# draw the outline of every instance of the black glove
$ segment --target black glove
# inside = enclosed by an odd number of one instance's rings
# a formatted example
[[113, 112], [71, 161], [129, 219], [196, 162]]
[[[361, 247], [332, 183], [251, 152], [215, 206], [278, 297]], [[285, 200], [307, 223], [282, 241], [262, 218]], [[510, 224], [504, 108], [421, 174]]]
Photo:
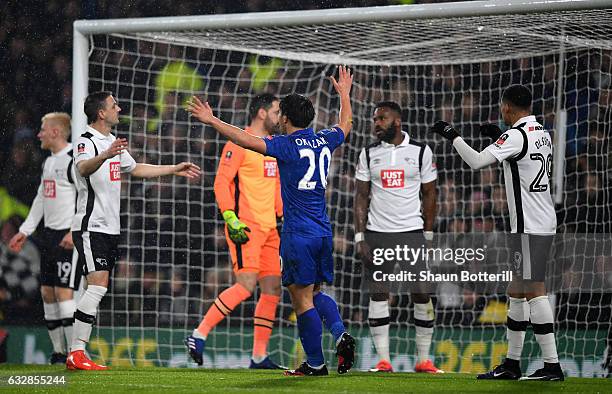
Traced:
[[432, 132], [438, 134], [452, 142], [455, 138], [460, 136], [458, 132], [447, 122], [439, 120], [434, 123], [430, 130]]
[[488, 123], [487, 124], [483, 124], [479, 126], [480, 133], [483, 137], [487, 137], [492, 139], [493, 141], [497, 141], [500, 136], [502, 135], [502, 131], [497, 125]]

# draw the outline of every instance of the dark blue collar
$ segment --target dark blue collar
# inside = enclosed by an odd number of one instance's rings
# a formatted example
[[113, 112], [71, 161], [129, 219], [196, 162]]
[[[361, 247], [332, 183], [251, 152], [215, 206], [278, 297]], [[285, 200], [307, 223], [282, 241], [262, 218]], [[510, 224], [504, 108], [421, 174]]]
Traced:
[[298, 130], [293, 133], [292, 135], [294, 135], [305, 136], [314, 134], [314, 132], [313, 128], [306, 128], [304, 129]]

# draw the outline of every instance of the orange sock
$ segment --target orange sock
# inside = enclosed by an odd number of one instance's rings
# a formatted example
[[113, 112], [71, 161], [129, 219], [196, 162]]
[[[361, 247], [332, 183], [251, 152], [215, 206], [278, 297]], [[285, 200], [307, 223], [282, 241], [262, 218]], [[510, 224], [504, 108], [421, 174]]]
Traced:
[[235, 285], [225, 290], [218, 296], [210, 307], [197, 329], [202, 336], [207, 337], [208, 333], [229, 314], [230, 314], [235, 307], [243, 301], [250, 297], [251, 293], [244, 287], [237, 283]]
[[267, 294], [261, 294], [260, 298], [256, 306], [254, 317], [254, 334], [253, 357], [262, 357], [266, 355], [269, 341], [275, 321], [276, 311], [280, 298], [281, 297]]

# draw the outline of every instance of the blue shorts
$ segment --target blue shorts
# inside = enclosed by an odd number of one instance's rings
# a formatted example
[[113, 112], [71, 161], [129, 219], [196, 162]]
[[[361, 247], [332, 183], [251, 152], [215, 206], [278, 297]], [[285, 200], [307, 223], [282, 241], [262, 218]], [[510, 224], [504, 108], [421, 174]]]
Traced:
[[282, 282], [284, 286], [294, 284], [305, 285], [318, 284], [324, 282], [331, 284], [333, 281], [334, 267], [333, 258], [333, 240], [332, 236], [311, 238], [305, 237], [292, 233], [284, 233], [281, 235], [280, 252], [282, 272]]

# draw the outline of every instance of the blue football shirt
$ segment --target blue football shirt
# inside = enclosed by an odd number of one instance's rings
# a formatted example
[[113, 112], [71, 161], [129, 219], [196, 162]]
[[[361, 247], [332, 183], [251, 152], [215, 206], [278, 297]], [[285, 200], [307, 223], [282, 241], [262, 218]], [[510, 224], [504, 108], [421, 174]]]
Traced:
[[264, 139], [267, 147], [266, 155], [276, 158], [279, 167], [284, 218], [283, 233], [295, 233], [310, 237], [319, 237], [332, 236], [331, 225], [326, 211], [325, 192], [332, 153], [344, 140], [344, 133], [338, 126], [315, 133], [312, 128], [299, 130], [289, 135], [274, 136]]

